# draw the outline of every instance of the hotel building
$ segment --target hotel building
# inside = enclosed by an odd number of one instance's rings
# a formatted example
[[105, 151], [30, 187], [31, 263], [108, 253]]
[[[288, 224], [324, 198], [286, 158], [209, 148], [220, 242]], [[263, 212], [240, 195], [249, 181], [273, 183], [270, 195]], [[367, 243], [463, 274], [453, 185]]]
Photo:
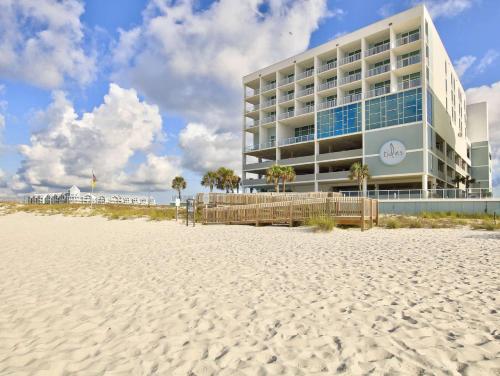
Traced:
[[255, 72], [244, 77], [243, 144], [243, 189], [262, 191], [273, 190], [272, 184], [267, 183], [265, 177], [266, 169], [274, 164], [293, 166], [297, 175], [295, 181], [286, 185], [291, 191], [320, 191], [357, 190], [357, 184], [348, 178], [350, 166], [356, 161], [368, 165], [371, 177], [365, 185], [364, 190], [415, 189], [455, 188], [459, 177], [472, 177], [477, 181], [469, 186], [491, 190], [491, 163], [486, 102], [467, 106], [465, 91], [425, 6], [420, 5]]

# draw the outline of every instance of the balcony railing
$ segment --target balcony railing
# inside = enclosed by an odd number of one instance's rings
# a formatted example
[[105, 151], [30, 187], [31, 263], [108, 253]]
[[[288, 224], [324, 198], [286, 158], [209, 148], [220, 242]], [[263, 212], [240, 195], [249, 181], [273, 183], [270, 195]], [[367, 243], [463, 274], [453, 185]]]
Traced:
[[417, 41], [420, 39], [420, 32], [418, 33], [412, 34], [408, 36], [403, 37], [396, 40], [396, 47], [400, 46]]
[[[426, 191], [419, 189], [393, 190], [368, 190], [365, 197], [381, 200], [408, 200], [431, 199], [483, 199], [492, 197], [492, 193], [489, 189], [474, 188], [470, 188], [466, 190], [458, 189], [434, 189]], [[363, 197], [364, 195], [363, 191], [340, 191], [346, 197]]]
[[270, 83], [263, 86], [261, 92], [263, 92], [271, 90], [276, 88], [276, 83], [274, 82], [272, 83]]
[[259, 126], [259, 122], [260, 124], [259, 120], [254, 120], [253, 123], [247, 124], [246, 123], [246, 127], [247, 129], [252, 128]]
[[247, 108], [246, 111], [247, 112], [251, 112], [259, 110], [260, 107], [259, 104], [257, 104], [253, 105], [251, 108]]
[[308, 134], [310, 135], [306, 135], [295, 137], [293, 137], [285, 139], [280, 140], [279, 145], [286, 145], [298, 143], [302, 142], [313, 141], [314, 139], [314, 134]]
[[305, 106], [297, 110], [297, 115], [300, 115], [308, 113], [314, 112], [314, 105], [308, 105], [310, 106]]
[[279, 99], [279, 103], [281, 103], [294, 99], [294, 93], [290, 93], [290, 94], [285, 95], [280, 98]]
[[290, 76], [292, 77], [288, 77], [279, 81], [279, 86], [281, 86], [294, 82], [295, 78], [294, 76]]
[[369, 77], [381, 74], [390, 71], [390, 64], [385, 64], [368, 70], [367, 73], [367, 77]]
[[273, 122], [276, 120], [276, 115], [272, 115], [270, 116], [264, 117], [261, 122], [261, 124], [265, 124]]
[[319, 90], [318, 91], [326, 90], [331, 88], [335, 88], [337, 85], [337, 80], [333, 80], [331, 81], [325, 82], [320, 84], [319, 86]]
[[419, 54], [417, 55], [411, 56], [397, 61], [397, 68], [400, 68], [415, 64], [420, 63], [421, 61], [421, 55]]
[[333, 69], [337, 67], [337, 62], [335, 61], [323, 65], [318, 68], [318, 73], [320, 73]]
[[377, 88], [369, 91], [365, 94], [365, 98], [370, 98], [378, 96], [383, 95], [390, 93], [390, 86], [387, 85], [387, 86]]
[[398, 91], [404, 90], [421, 86], [421, 79], [419, 78], [401, 82], [398, 83]]
[[340, 65], [342, 65], [350, 63], [361, 59], [361, 52], [359, 52], [350, 56], [345, 57], [340, 60]]
[[375, 47], [373, 47], [365, 51], [365, 55], [366, 57], [378, 54], [379, 53], [386, 51], [390, 49], [390, 42], [387, 42], [383, 44]]
[[300, 97], [313, 94], [314, 92], [314, 87], [310, 87], [312, 88], [309, 88], [299, 91], [297, 97]]
[[297, 80], [303, 79], [304, 78], [312, 76], [314, 73], [314, 69], [309, 69], [307, 70], [306, 70], [297, 74]]
[[327, 101], [321, 102], [320, 102], [318, 106], [318, 109], [325, 109], [335, 107], [337, 104], [337, 100], [335, 99]]
[[249, 91], [245, 92], [246, 96], [245, 94], [246, 97], [251, 97], [257, 95], [261, 94], [260, 93], [260, 91], [257, 87], [257, 89], [251, 89], [250, 93]]
[[293, 110], [291, 111], [289, 111], [279, 114], [279, 119], [281, 120], [289, 118], [295, 116], [295, 111]]
[[361, 80], [361, 72], [359, 72], [342, 78], [340, 80], [340, 85], [342, 85], [360, 80]]
[[345, 96], [342, 99], [342, 104], [346, 104], [354, 102], [359, 101], [362, 99], [362, 94], [360, 93], [356, 93], [358, 94], [353, 94]]
[[268, 141], [268, 142], [260, 144], [255, 144], [246, 146], [245, 149], [246, 152], [260, 150], [265, 149], [272, 148], [276, 146], [276, 141]]
[[262, 107], [263, 108], [274, 106], [276, 103], [276, 99], [271, 99], [273, 100], [270, 100], [263, 102]]

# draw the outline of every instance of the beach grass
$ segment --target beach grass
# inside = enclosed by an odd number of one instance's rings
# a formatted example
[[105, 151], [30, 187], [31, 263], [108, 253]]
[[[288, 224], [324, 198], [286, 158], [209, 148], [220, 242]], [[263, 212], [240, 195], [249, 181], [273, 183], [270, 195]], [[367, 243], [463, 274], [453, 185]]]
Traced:
[[444, 228], [453, 228], [468, 227], [479, 230], [480, 229], [491, 231], [500, 229], [500, 222], [494, 220], [493, 216], [489, 214], [472, 214], [452, 212], [424, 212], [414, 216], [404, 215], [382, 215], [380, 219], [380, 226], [388, 229], [409, 228], [429, 228], [433, 229]]
[[311, 227], [316, 232], [330, 232], [334, 229], [335, 225], [335, 221], [334, 219], [329, 217], [319, 216], [320, 217], [315, 217], [308, 219], [305, 223], [306, 226]]

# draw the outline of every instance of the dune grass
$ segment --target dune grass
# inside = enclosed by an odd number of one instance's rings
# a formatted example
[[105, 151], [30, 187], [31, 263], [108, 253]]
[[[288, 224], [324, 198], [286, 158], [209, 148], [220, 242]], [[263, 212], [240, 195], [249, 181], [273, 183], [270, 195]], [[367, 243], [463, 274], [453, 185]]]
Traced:
[[318, 232], [330, 232], [334, 229], [335, 225], [335, 221], [333, 218], [327, 217], [314, 217], [309, 219], [305, 222], [305, 226], [312, 227], [313, 231]]
[[405, 228], [452, 228], [469, 227], [473, 229], [481, 229], [491, 231], [500, 229], [500, 223], [494, 221], [493, 216], [489, 214], [472, 214], [452, 212], [423, 212], [416, 216], [396, 215], [383, 215], [380, 219], [380, 226], [390, 229]]

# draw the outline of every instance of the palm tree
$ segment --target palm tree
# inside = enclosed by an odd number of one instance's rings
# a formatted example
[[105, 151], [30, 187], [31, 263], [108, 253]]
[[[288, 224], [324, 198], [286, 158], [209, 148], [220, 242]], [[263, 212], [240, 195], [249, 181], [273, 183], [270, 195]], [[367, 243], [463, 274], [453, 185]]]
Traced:
[[185, 180], [182, 176], [176, 176], [172, 181], [171, 187], [178, 192], [178, 197], [180, 201], [181, 197], [181, 191], [187, 188], [187, 184]]
[[207, 171], [202, 178], [201, 183], [202, 186], [211, 188], [210, 189], [210, 192], [212, 192], [214, 187], [217, 183], [217, 178], [218, 176], [216, 172], [214, 171]]
[[459, 184], [464, 181], [464, 178], [462, 176], [458, 175], [456, 175], [453, 179], [452, 181], [455, 185], [457, 189], [459, 188]]
[[363, 183], [365, 180], [370, 178], [369, 172], [368, 165], [363, 165], [359, 162], [356, 162], [351, 165], [350, 170], [349, 179], [352, 180], [356, 180], [358, 184], [359, 190], [361, 193], [362, 189]]
[[241, 177], [240, 177], [237, 175], [233, 175], [231, 178], [232, 186], [231, 190], [234, 194], [234, 189], [238, 190], [237, 191], [237, 193], [239, 193], [239, 189], [241, 182]]
[[221, 167], [216, 171], [217, 175], [217, 188], [226, 191], [226, 193], [229, 193], [229, 190], [232, 189], [233, 183], [232, 176], [234, 176], [234, 171], [231, 169], [223, 167]]
[[466, 190], [468, 190], [471, 184], [473, 184], [477, 181], [476, 180], [475, 178], [471, 178], [470, 176], [465, 176], [462, 181], [464, 182]]
[[285, 166], [280, 169], [282, 170], [281, 175], [283, 185], [282, 186], [282, 192], [285, 192], [285, 188], [286, 182], [287, 181], [291, 182], [295, 180], [296, 174], [293, 167], [291, 166]]
[[276, 164], [267, 169], [266, 172], [266, 181], [269, 183], [273, 183], [275, 188], [275, 192], [279, 193], [279, 181], [282, 175], [282, 167]]

